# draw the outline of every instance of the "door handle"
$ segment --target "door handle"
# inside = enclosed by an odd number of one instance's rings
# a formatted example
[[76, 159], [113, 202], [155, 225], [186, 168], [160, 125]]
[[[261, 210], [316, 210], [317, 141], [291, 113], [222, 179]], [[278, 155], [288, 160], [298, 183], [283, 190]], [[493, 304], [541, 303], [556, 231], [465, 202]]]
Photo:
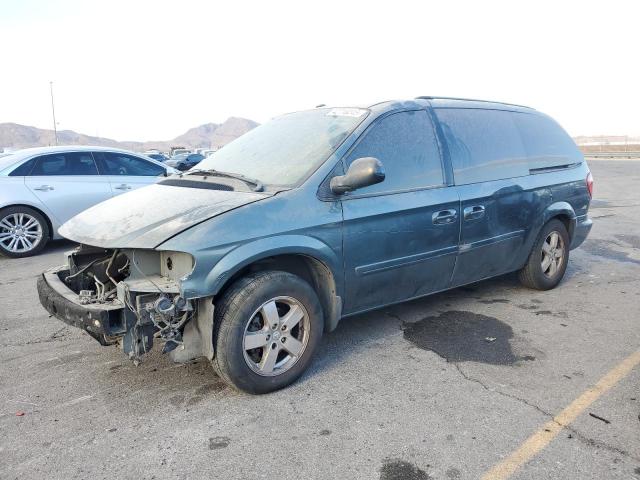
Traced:
[[446, 224], [450, 224], [454, 222], [457, 218], [457, 211], [454, 209], [449, 209], [436, 212], [432, 215], [432, 220], [433, 224], [439, 225]]
[[473, 206], [464, 208], [463, 213], [464, 220], [473, 220], [478, 219], [484, 216], [485, 212], [485, 206], [480, 205]]
[[130, 185], [126, 184], [122, 184], [116, 187], [115, 188], [115, 189], [122, 190], [131, 190], [132, 187]]
[[42, 185], [39, 187], [35, 187], [34, 190], [41, 191], [49, 191], [54, 190], [54, 187], [53, 187], [49, 185]]

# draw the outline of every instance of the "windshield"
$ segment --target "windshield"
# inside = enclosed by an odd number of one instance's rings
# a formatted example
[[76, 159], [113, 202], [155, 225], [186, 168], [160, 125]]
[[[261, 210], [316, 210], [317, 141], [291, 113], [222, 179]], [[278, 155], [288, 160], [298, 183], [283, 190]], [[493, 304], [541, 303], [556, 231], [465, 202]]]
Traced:
[[4, 170], [6, 168], [11, 166], [17, 162], [18, 162], [19, 158], [19, 157], [14, 155], [14, 153], [10, 152], [6, 152], [8, 153], [0, 153], [0, 171]]
[[212, 169], [239, 174], [256, 179], [265, 184], [279, 186], [290, 186], [297, 185], [321, 165], [366, 116], [368, 110], [355, 108], [335, 108], [333, 109], [318, 109], [288, 114], [276, 118], [252, 130], [233, 141], [200, 162], [194, 169]]

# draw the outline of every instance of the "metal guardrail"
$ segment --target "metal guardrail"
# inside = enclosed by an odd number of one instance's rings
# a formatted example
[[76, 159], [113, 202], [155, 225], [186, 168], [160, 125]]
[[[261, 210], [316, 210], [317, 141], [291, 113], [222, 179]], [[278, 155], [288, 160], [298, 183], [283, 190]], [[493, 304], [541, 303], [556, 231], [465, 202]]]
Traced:
[[640, 151], [636, 152], [594, 152], [584, 153], [584, 157], [588, 159], [591, 158], [595, 159], [602, 158], [623, 158], [636, 159], [640, 159]]

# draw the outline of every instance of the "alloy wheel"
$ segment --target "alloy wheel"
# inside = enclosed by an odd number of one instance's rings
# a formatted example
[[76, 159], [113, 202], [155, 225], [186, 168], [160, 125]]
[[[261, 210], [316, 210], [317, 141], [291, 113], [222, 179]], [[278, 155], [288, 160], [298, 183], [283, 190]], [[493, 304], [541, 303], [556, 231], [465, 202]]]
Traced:
[[544, 275], [549, 278], [554, 277], [559, 270], [560, 270], [565, 258], [565, 247], [563, 237], [556, 231], [551, 231], [542, 244], [542, 251], [541, 268]]
[[272, 376], [279, 375], [292, 368], [302, 355], [309, 341], [310, 323], [309, 315], [302, 303], [291, 297], [277, 297], [267, 301], [255, 311], [246, 325], [243, 337], [243, 352], [245, 361], [252, 371], [263, 376]]
[[36, 218], [27, 213], [12, 213], [0, 219], [0, 246], [8, 252], [17, 253], [24, 253], [32, 250], [41, 242], [43, 235], [43, 231], [42, 226]]

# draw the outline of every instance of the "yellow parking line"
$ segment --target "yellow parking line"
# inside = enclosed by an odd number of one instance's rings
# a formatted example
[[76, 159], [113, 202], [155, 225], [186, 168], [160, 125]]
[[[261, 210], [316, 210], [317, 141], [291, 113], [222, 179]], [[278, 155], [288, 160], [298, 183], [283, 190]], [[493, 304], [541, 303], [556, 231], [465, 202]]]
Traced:
[[587, 390], [551, 420], [545, 424], [525, 441], [521, 446], [506, 458], [492, 468], [482, 476], [482, 480], [503, 480], [509, 477], [552, 441], [560, 432], [563, 428], [571, 423], [589, 406], [631, 372], [633, 368], [640, 364], [640, 351], [636, 351], [611, 370], [592, 387]]

